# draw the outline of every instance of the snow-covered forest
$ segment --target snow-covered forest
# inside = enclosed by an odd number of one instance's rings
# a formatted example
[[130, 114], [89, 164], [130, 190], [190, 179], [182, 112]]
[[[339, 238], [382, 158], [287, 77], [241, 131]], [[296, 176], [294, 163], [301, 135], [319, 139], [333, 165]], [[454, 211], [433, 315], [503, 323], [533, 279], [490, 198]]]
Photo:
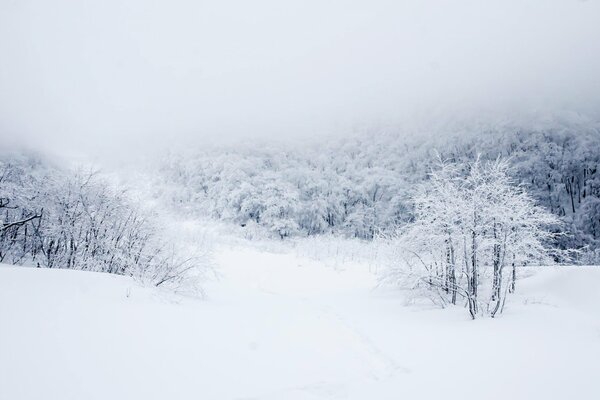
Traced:
[[255, 1], [131, 0], [0, 0], [0, 400], [282, 400], [439, 400], [600, 399], [600, 60], [600, 1], [552, 0]]
[[553, 245], [561, 249], [574, 248], [583, 250], [582, 259], [584, 263], [599, 262], [600, 230], [600, 176], [597, 170], [600, 160], [600, 124], [593, 122], [555, 122], [539, 129], [513, 126], [473, 127], [431, 138], [431, 132], [422, 132], [427, 136], [361, 135], [315, 144], [263, 144], [223, 147], [173, 153], [159, 164], [156, 193], [192, 215], [208, 215], [244, 226], [258, 225], [277, 237], [302, 236], [334, 233], [364, 239], [392, 232], [415, 217], [411, 197], [416, 185], [426, 180], [438, 161], [469, 162], [479, 157], [483, 160], [506, 159], [510, 167], [509, 173], [516, 183], [524, 187], [537, 203], [561, 219], [561, 230], [569, 233], [554, 239]]

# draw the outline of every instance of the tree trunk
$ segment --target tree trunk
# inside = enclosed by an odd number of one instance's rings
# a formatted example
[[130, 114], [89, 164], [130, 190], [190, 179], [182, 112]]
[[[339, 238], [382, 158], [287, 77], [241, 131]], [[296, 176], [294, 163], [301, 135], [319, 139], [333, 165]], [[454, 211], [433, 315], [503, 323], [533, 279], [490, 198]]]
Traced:
[[477, 240], [477, 235], [474, 228], [472, 231], [472, 239], [471, 270], [471, 294], [470, 294], [472, 305], [472, 310], [470, 310], [473, 318], [475, 318], [474, 314], [476, 315], [478, 312], [477, 300], [478, 294], [478, 276], [477, 253], [478, 249]]
[[491, 302], [499, 302], [501, 295], [501, 246], [499, 242], [497, 225], [494, 221], [493, 232], [494, 241], [493, 252], [493, 274], [492, 293]]
[[[501, 245], [497, 242], [494, 246], [494, 273], [492, 301], [494, 303], [494, 307], [491, 312], [491, 317], [493, 318], [499, 310], [502, 300], [502, 272], [504, 261], [502, 256], [501, 258]], [[495, 230], [495, 237], [496, 235], [496, 228]]]
[[450, 294], [452, 304], [456, 304], [456, 271], [455, 258], [454, 247], [451, 239], [449, 237], [446, 241], [446, 268], [444, 280], [445, 284], [445, 289], [446, 293]]
[[509, 291], [510, 293], [514, 293], [515, 292], [516, 280], [516, 267], [514, 257], [513, 255], [512, 269], [511, 274], [511, 278], [509, 287]]

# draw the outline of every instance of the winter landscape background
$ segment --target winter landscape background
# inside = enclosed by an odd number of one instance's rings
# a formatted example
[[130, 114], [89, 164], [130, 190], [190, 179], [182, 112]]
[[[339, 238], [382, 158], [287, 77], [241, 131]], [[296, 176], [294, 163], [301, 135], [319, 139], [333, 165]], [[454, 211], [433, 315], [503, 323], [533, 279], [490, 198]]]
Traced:
[[255, 2], [0, 0], [0, 356], [0, 399], [399, 399], [526, 399], [599, 398], [600, 328], [600, 3], [593, 1], [542, 0], [493, 2], [455, 1]]

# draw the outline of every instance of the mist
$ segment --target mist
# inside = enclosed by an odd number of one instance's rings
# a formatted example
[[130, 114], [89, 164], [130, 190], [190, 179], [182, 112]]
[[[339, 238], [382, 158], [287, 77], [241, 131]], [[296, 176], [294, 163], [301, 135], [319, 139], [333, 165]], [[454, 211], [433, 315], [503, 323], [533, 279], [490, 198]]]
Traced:
[[5, 145], [16, 144], [54, 151], [88, 154], [126, 154], [160, 149], [168, 145], [199, 145], [210, 140], [242, 140], [339, 134], [366, 127], [393, 126], [417, 119], [520, 113], [525, 111], [595, 113], [600, 102], [600, 2], [567, 0], [493, 1], [320, 1], [280, 2], [271, 0], [206, 2], [186, 0], [166, 1], [11, 1], [0, 1], [0, 137]]

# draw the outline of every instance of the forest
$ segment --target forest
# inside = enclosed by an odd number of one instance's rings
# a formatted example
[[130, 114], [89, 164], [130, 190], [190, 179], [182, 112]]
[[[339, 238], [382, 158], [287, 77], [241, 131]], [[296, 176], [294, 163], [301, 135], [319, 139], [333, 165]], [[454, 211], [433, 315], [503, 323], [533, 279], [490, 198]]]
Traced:
[[255, 229], [277, 238], [331, 234], [370, 240], [379, 235], [389, 234], [414, 219], [415, 213], [412, 199], [417, 185], [430, 179], [429, 173], [441, 161], [460, 163], [471, 162], [477, 159], [492, 161], [501, 158], [508, 160], [510, 176], [533, 197], [536, 203], [558, 217], [561, 225], [554, 230], [567, 233], [553, 238], [551, 246], [562, 249], [578, 249], [577, 260], [583, 263], [599, 263], [600, 257], [600, 126], [596, 123], [579, 123], [571, 121], [524, 128], [507, 126], [454, 130], [447, 132], [425, 132], [418, 135], [378, 134], [362, 134], [315, 143], [247, 143], [243, 145], [206, 147], [170, 153], [152, 172], [154, 195], [189, 215], [204, 216], [231, 222], [247, 229]]

